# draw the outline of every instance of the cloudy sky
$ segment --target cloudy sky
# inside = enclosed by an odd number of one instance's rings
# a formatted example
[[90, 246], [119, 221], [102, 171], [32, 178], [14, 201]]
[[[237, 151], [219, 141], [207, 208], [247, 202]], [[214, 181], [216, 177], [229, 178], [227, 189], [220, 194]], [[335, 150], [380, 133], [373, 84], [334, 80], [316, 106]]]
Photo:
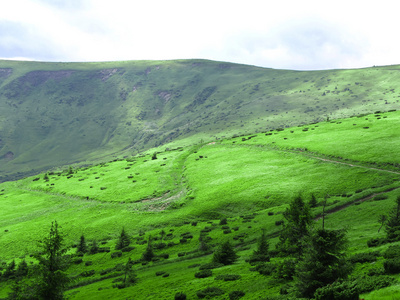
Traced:
[[2, 0], [0, 12], [0, 59], [24, 59], [44, 61], [87, 61], [152, 60], [200, 58], [248, 64], [266, 67], [303, 70], [341, 68], [356, 68], [377, 65], [400, 64], [400, 48], [398, 6], [395, 1], [382, 0], [378, 1], [339, 0], [335, 1], [289, 0], [204, 0], [198, 1], [184, 0], [16, 0]]

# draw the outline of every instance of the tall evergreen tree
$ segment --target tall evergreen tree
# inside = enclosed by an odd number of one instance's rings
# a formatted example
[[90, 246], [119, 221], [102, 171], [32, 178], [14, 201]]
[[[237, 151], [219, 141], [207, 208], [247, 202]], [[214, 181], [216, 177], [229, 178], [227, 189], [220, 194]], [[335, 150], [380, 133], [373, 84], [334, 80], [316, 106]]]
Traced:
[[300, 297], [313, 298], [315, 291], [319, 288], [332, 283], [339, 279], [345, 279], [351, 270], [350, 265], [346, 259], [345, 252], [347, 245], [346, 232], [343, 230], [333, 230], [319, 229], [311, 232], [309, 236], [304, 239], [304, 257], [297, 263], [295, 277], [294, 275], [296, 292], [297, 291]]
[[312, 222], [312, 217], [309, 205], [304, 202], [301, 196], [297, 196], [290, 204], [289, 208], [282, 214], [286, 220], [283, 227], [278, 244], [277, 243], [277, 248], [283, 256], [291, 255], [289, 256], [300, 257], [302, 254], [302, 242], [303, 238], [307, 236], [309, 231], [309, 226]]
[[146, 261], [150, 261], [154, 258], [155, 254], [154, 256], [152, 241], [151, 236], [149, 236], [149, 237], [146, 249], [144, 253], [142, 255], [142, 260]]
[[385, 223], [385, 230], [387, 235], [387, 239], [390, 241], [396, 241], [400, 240], [400, 196], [397, 196], [396, 200], [396, 204], [389, 214]]
[[98, 253], [99, 249], [99, 247], [96, 240], [93, 240], [92, 244], [89, 249], [89, 253], [91, 254], [95, 254]]
[[257, 245], [257, 249], [253, 251], [252, 255], [251, 255], [249, 260], [250, 264], [252, 264], [260, 262], [267, 262], [270, 260], [269, 249], [269, 245], [265, 232], [265, 230], [262, 230], [262, 233], [258, 241]]
[[86, 243], [84, 235], [82, 234], [80, 238], [80, 241], [77, 247], [76, 251], [78, 254], [81, 253], [83, 254], [88, 252], [88, 248]]
[[238, 258], [238, 256], [235, 251], [233, 247], [228, 240], [226, 242], [219, 246], [217, 250], [214, 252], [213, 257], [213, 262], [218, 263], [220, 263], [224, 265], [229, 265], [234, 263]]
[[63, 293], [70, 281], [65, 271], [68, 269], [69, 263], [65, 255], [68, 249], [64, 243], [64, 236], [60, 230], [57, 221], [53, 221], [51, 226], [49, 235], [40, 242], [40, 246], [42, 249], [42, 255], [37, 255], [36, 258], [39, 262], [39, 277], [37, 281], [39, 299], [46, 299], [51, 300], [60, 299], [64, 299]]
[[125, 247], [130, 246], [129, 245], [131, 241], [130, 236], [126, 233], [124, 228], [123, 227], [119, 238], [115, 247], [116, 250], [119, 250], [125, 248]]

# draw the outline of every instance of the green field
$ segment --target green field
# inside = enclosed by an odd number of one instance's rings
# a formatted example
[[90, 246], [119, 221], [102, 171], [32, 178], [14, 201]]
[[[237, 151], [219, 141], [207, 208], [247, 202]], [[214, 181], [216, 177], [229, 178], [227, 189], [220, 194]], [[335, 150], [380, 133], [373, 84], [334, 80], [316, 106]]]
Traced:
[[[400, 111], [378, 112], [372, 114], [331, 120], [245, 135], [237, 134], [230, 138], [175, 141], [140, 154], [80, 168], [58, 168], [19, 180], [0, 184], [0, 258], [3, 264], [15, 259], [17, 263], [24, 258], [29, 262], [36, 261], [29, 256], [38, 251], [37, 242], [48, 232], [51, 221], [56, 220], [61, 225], [69, 246], [76, 245], [83, 233], [88, 242], [95, 240], [103, 247], [110, 247], [111, 253], [85, 254], [81, 263], [72, 265], [68, 271], [69, 275], [78, 277], [66, 294], [71, 299], [172, 299], [178, 291], [186, 293], [188, 299], [197, 299], [196, 292], [210, 286], [221, 287], [226, 293], [213, 299], [228, 299], [229, 291], [240, 290], [245, 292], [243, 299], [265, 299], [269, 296], [278, 296], [281, 288], [287, 281], [253, 271], [246, 260], [251, 254], [262, 229], [266, 230], [270, 244], [270, 250], [274, 249], [281, 226], [276, 224], [292, 200], [300, 194], [307, 202], [314, 194], [319, 204], [311, 210], [315, 217], [322, 212], [322, 202], [327, 198], [325, 224], [328, 229], [347, 229], [349, 258], [359, 252], [380, 251], [376, 263], [356, 263], [350, 276], [355, 279], [375, 268], [383, 268], [384, 254], [390, 243], [371, 249], [367, 247], [367, 240], [384, 236], [384, 230], [379, 230], [378, 216], [389, 212], [400, 193], [400, 153]], [[211, 261], [213, 251], [225, 240], [232, 242], [240, 258], [234, 264], [214, 269], [212, 277], [194, 278], [200, 265]], [[133, 286], [123, 289], [112, 288], [114, 279], [121, 277], [120, 267], [129, 257], [138, 262], [134, 265], [139, 281]], [[363, 294], [363, 299], [394, 299], [400, 295], [400, 286], [397, 281], [392, 286]], [[132, 237], [133, 250], [122, 253], [121, 257], [111, 258], [118, 237], [123, 227]], [[165, 254], [169, 256], [146, 264], [141, 264], [140, 259], [147, 246], [146, 242], [151, 235], [154, 244], [163, 243], [167, 245], [155, 250], [156, 255]], [[205, 229], [209, 232], [211, 251], [205, 253], [198, 251], [200, 234]], [[12, 281], [2, 281], [0, 285], [0, 298], [7, 296]], [[242, 276], [238, 281], [215, 280], [220, 274], [234, 274]], [[227, 218], [227, 226], [218, 224], [222, 218]], [[93, 274], [85, 278], [81, 273], [91, 270]], [[314, 227], [321, 227], [321, 219], [316, 219]], [[166, 272], [169, 276], [157, 276], [155, 272]], [[76, 253], [72, 247], [69, 253]]]

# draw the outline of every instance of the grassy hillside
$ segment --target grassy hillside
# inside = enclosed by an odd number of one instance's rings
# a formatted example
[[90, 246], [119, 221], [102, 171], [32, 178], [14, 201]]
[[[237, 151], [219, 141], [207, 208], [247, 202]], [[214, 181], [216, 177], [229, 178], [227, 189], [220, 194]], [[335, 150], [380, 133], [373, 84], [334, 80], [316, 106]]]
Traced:
[[211, 141], [219, 138], [292, 126], [323, 120], [393, 109], [399, 106], [399, 66], [394, 66], [352, 70], [311, 71], [307, 72], [269, 69], [243, 65], [202, 60], [179, 60], [175, 61], [140, 61], [97, 63], [53, 63], [0, 61], [0, 181], [8, 180], [34, 174], [39, 171], [74, 163], [82, 164], [103, 161], [134, 154], [144, 150], [178, 140], [184, 140], [187, 145], [201, 141]]
[[[385, 244], [372, 249], [367, 248], [367, 240], [385, 236], [384, 230], [379, 231], [378, 216], [389, 212], [400, 193], [400, 157], [398, 152], [400, 140], [400, 112], [391, 111], [292, 127], [189, 145], [184, 140], [181, 147], [176, 143], [156, 148], [140, 155], [131, 156], [84, 168], [66, 168], [0, 184], [0, 257], [3, 263], [10, 263], [11, 259], [34, 261], [30, 256], [37, 251], [36, 242], [48, 233], [51, 220], [57, 220], [67, 235], [67, 245], [76, 245], [82, 233], [90, 243], [94, 240], [111, 251], [82, 256], [83, 262], [72, 265], [68, 273], [77, 278], [66, 294], [72, 299], [127, 299], [172, 299], [178, 291], [186, 293], [189, 299], [197, 299], [196, 292], [212, 285], [224, 289], [224, 294], [214, 299], [227, 299], [230, 292], [238, 289], [246, 293], [242, 299], [265, 299], [269, 296], [278, 296], [281, 288], [289, 282], [271, 275], [262, 275], [252, 269], [246, 261], [256, 247], [256, 241], [263, 228], [268, 236], [271, 250], [275, 247], [283, 218], [283, 213], [293, 198], [300, 194], [307, 201], [315, 194], [319, 205], [312, 209], [316, 228], [321, 226], [322, 201], [327, 197], [325, 226], [330, 229], [346, 228], [349, 241], [348, 256], [355, 257], [351, 277], [355, 279], [382, 271], [387, 249], [394, 244]], [[193, 275], [199, 271], [199, 266], [211, 261], [213, 251], [225, 240], [232, 242], [240, 258], [232, 265], [214, 269], [211, 277], [197, 278]], [[111, 288], [129, 257], [138, 262], [134, 266], [139, 280], [134, 286], [123, 289]], [[399, 275], [394, 274], [395, 283], [388, 287], [364, 293], [363, 299], [392, 299], [400, 296]], [[114, 248], [123, 226], [132, 237], [133, 250], [119, 253]], [[151, 235], [158, 259], [149, 263], [139, 262]], [[376, 250], [374, 262], [355, 262], [358, 254]], [[205, 233], [209, 236], [210, 252], [199, 252], [200, 236]], [[10, 287], [10, 281], [0, 283], [0, 297], [6, 297]], [[219, 280], [223, 274], [241, 275], [236, 281]], [[227, 218], [227, 225], [219, 224], [222, 218]]]

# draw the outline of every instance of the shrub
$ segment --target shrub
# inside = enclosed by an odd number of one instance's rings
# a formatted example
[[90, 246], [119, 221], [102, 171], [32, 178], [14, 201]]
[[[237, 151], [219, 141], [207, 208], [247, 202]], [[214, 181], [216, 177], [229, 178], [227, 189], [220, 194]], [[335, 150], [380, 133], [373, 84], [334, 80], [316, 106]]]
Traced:
[[277, 220], [279, 221], [275, 221], [275, 225], [278, 226], [283, 225], [284, 224], [284, 220]]
[[246, 294], [242, 291], [233, 291], [229, 293], [229, 299], [232, 300], [236, 300], [241, 298]]
[[260, 264], [255, 267], [255, 270], [261, 274], [262, 275], [268, 276], [272, 274], [276, 269], [276, 265], [271, 263], [262, 263], [264, 264]]
[[72, 263], [77, 264], [79, 264], [83, 262], [83, 259], [80, 257], [75, 257], [72, 259]]
[[195, 294], [199, 297], [198, 298], [212, 297], [221, 295], [225, 293], [225, 291], [217, 287], [208, 287], [202, 290], [200, 290]]
[[398, 258], [400, 255], [400, 245], [390, 245], [386, 251], [385, 251], [383, 255], [385, 259], [389, 259]]
[[228, 241], [224, 243], [214, 252], [213, 257], [213, 262], [218, 263], [220, 263], [224, 265], [228, 265], [232, 264], [237, 260], [238, 256], [234, 250], [233, 246], [231, 245], [229, 241]]
[[80, 276], [85, 277], [89, 277], [95, 274], [95, 270], [91, 270], [89, 271], [85, 271], [80, 274]]
[[367, 246], [370, 247], [376, 247], [381, 245], [387, 242], [385, 238], [374, 238], [376, 239], [371, 239], [367, 241]]
[[229, 222], [227, 222], [227, 218], [224, 218], [220, 220], [219, 225], [225, 225]]
[[359, 300], [359, 292], [357, 287], [354, 282], [343, 281], [345, 282], [334, 282], [334, 283], [317, 289], [314, 295], [316, 300]]
[[121, 249], [122, 252], [130, 252], [134, 250], [136, 248], [132, 246], [128, 246]]
[[117, 251], [112, 253], [111, 254], [111, 258], [121, 257], [122, 256], [122, 252], [121, 251]]
[[385, 273], [390, 274], [395, 274], [400, 273], [400, 261], [397, 259], [387, 259], [384, 263], [384, 267]]
[[349, 259], [352, 264], [359, 263], [373, 262], [377, 260], [377, 257], [378, 253], [373, 253], [369, 252], [367, 253], [358, 253], [350, 257]]
[[239, 280], [241, 277], [241, 275], [231, 274], [220, 274], [222, 275], [217, 275], [215, 278], [215, 280], [232, 281]]
[[200, 271], [195, 273], [194, 276], [197, 278], [202, 278], [211, 277], [212, 275], [213, 274], [211, 269], [202, 269], [204, 270], [200, 270]]
[[177, 300], [185, 300], [187, 299], [186, 294], [182, 293], [183, 292], [178, 292], [177, 294], [176, 292], [174, 299]]
[[384, 194], [380, 194], [376, 195], [373, 199], [375, 201], [388, 199], [388, 195]]
[[91, 261], [86, 261], [85, 264], [85, 266], [89, 266], [93, 264], [93, 262]]
[[383, 288], [387, 287], [395, 283], [396, 279], [392, 277], [384, 275], [379, 275], [377, 276], [366, 276], [360, 277], [355, 280], [356, 283], [360, 293], [366, 293]]
[[224, 264], [215, 262], [210, 262], [212, 263], [207, 263], [200, 266], [199, 268], [200, 270], [211, 269], [219, 268], [223, 266], [224, 266]]

